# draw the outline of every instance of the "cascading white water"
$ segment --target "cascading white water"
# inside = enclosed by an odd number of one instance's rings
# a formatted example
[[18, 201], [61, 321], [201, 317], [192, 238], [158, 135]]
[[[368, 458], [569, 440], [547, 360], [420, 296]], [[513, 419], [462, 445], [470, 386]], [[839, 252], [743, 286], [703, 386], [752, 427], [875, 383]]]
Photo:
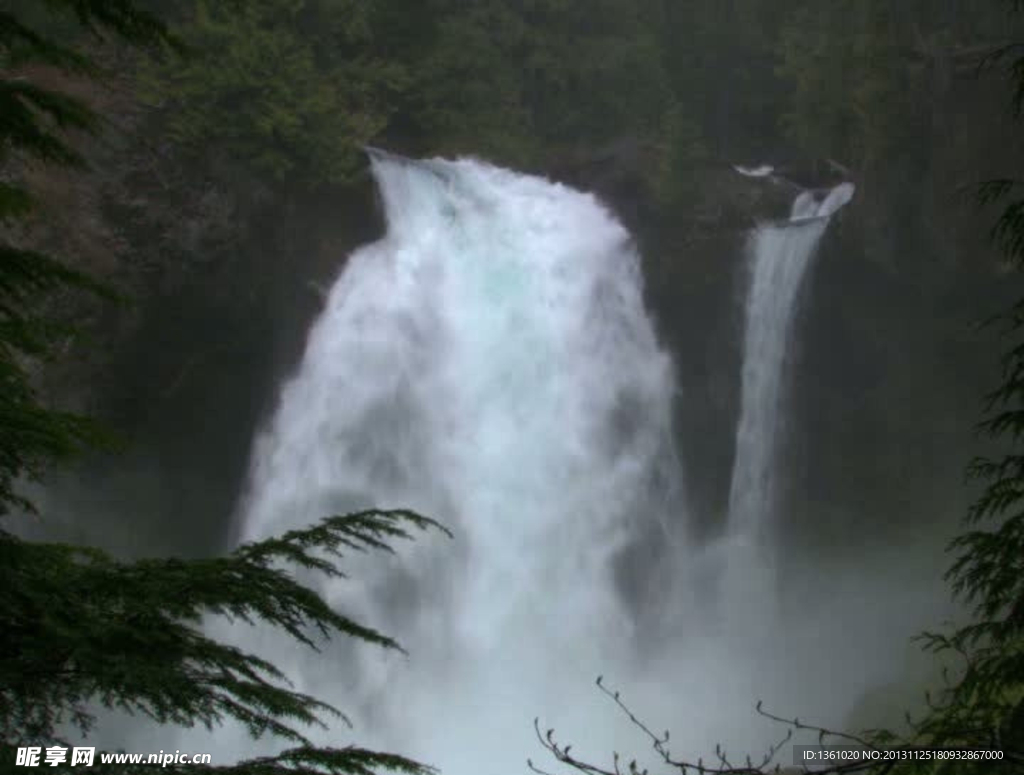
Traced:
[[[375, 152], [372, 167], [382, 195], [388, 227], [385, 239], [352, 254], [310, 336], [299, 374], [284, 389], [277, 415], [257, 445], [241, 538], [256, 539], [336, 513], [369, 506], [412, 508], [445, 522], [456, 534], [454, 545], [415, 547], [400, 574], [377, 557], [353, 570], [355, 581], [327, 588], [328, 598], [395, 636], [415, 654], [408, 664], [361, 649], [336, 670], [361, 672], [348, 687], [365, 700], [370, 737], [458, 773], [482, 774], [473, 747], [519, 740], [516, 765], [531, 751], [531, 717], [567, 704], [569, 686], [574, 696], [603, 669], [626, 662], [633, 651], [631, 607], [616, 583], [615, 560], [644, 531], [661, 530], [678, 508], [678, 468], [670, 429], [674, 382], [671, 359], [659, 348], [643, 306], [638, 261], [628, 233], [591, 195], [468, 160], [415, 162]], [[488, 721], [474, 729], [472, 745], [453, 746], [436, 714], [463, 717], [474, 706]], [[309, 678], [312, 668], [298, 663], [296, 670], [322, 694], [323, 682]], [[351, 710], [352, 694], [337, 701]]]
[[851, 183], [843, 183], [830, 190], [820, 199], [811, 191], [802, 191], [793, 202], [789, 221], [760, 225], [752, 234], [748, 245], [749, 267], [749, 285], [746, 301], [746, 326], [744, 335], [740, 416], [736, 433], [735, 460], [729, 495], [729, 525], [731, 534], [753, 537], [763, 531], [773, 506], [775, 477], [774, 455], [783, 417], [782, 396], [784, 368], [800, 286], [833, 214], [852, 198], [855, 189]]
[[[670, 540], [682, 509], [668, 414], [674, 391], [671, 363], [657, 345], [642, 306], [637, 260], [625, 231], [592, 196], [471, 161], [409, 163], [379, 155], [373, 162], [389, 221], [386, 238], [351, 255], [312, 331], [300, 370], [284, 389], [277, 413], [255, 447], [249, 488], [240, 511], [242, 540], [255, 539], [335, 513], [372, 505], [413, 507], [449, 524], [456, 540], [422, 538], [393, 557], [371, 554], [349, 558], [350, 578], [322, 587], [330, 604], [402, 641], [410, 657], [343, 640], [313, 654], [274, 633], [210, 616], [207, 633], [268, 658], [301, 690], [342, 709], [355, 725], [305, 730], [316, 745], [359, 745], [412, 756], [452, 775], [508, 775], [525, 772], [527, 756], [553, 772], [556, 766], [533, 737], [535, 716], [580, 758], [611, 770], [613, 750], [654, 769], [662, 761], [649, 742], [592, 683], [600, 673], [653, 730], [671, 729], [673, 758], [709, 761], [720, 741], [737, 762], [779, 740], [780, 728], [753, 713], [757, 698], [774, 712], [842, 730], [864, 695], [908, 675], [905, 639], [949, 613], [937, 605], [933, 575], [916, 570], [904, 544], [878, 555], [861, 554], [853, 571], [802, 560], [797, 605], [767, 616], [778, 590], [749, 582], [749, 566], [734, 561], [734, 545], [703, 546]], [[80, 742], [103, 750], [209, 752], [217, 766], [282, 750], [285, 740], [253, 740], [241, 724], [178, 730], [108, 711]], [[710, 591], [699, 583], [723, 566], [728, 583]]]
[[[818, 577], [797, 617], [772, 619], [775, 589], [749, 583], [749, 566], [732, 560], [732, 546], [700, 547], [673, 539], [681, 517], [679, 473], [670, 430], [673, 370], [643, 310], [638, 262], [626, 231], [594, 198], [554, 184], [471, 161], [410, 162], [376, 153], [372, 163], [388, 219], [385, 239], [352, 254], [310, 336], [299, 372], [285, 387], [276, 415], [255, 446], [249, 490], [240, 511], [242, 540], [259, 538], [336, 513], [369, 506], [413, 508], [446, 522], [456, 539], [424, 538], [402, 549], [400, 559], [370, 554], [346, 563], [351, 578], [322, 587], [329, 603], [396, 638], [411, 652], [408, 658], [358, 643], [336, 643], [312, 655], [271, 633], [210, 623], [217, 635], [265, 656], [291, 678], [294, 686], [344, 710], [355, 726], [309, 731], [318, 745], [359, 745], [405, 754], [441, 768], [443, 775], [508, 775], [524, 772], [527, 757], [552, 765], [532, 734], [536, 716], [584, 759], [611, 767], [612, 750], [656, 764], [648, 742], [592, 685], [602, 674], [649, 723], [672, 730], [672, 753], [695, 760], [722, 741], [733, 753], [758, 755], [780, 732], [751, 711], [755, 699], [837, 728], [864, 691], [898, 674], [904, 639], [932, 618], [919, 597], [895, 603], [885, 570], [852, 579]], [[217, 764], [281, 749], [280, 741], [252, 741], [242, 727], [230, 725], [211, 734], [187, 729], [174, 749], [214, 752]], [[838, 607], [853, 620], [876, 622], [855, 641], [834, 617]], [[171, 748], [159, 728], [135, 735], [134, 748]], [[711, 593], [693, 581], [724, 565], [727, 584]], [[121, 740], [124, 722], [113, 720], [110, 739]]]

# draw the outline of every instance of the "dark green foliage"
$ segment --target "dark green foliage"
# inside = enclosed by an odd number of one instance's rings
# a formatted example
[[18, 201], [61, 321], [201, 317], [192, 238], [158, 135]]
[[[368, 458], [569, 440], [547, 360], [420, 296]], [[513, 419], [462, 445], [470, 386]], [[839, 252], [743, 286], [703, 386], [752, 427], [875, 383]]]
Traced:
[[[26, 15], [0, 9], [0, 222], [6, 230], [0, 252], [0, 510], [28, 506], [14, 485], [95, 440], [96, 429], [81, 418], [47, 409], [32, 391], [31, 368], [69, 333], [44, 313], [63, 294], [98, 287], [63, 263], [7, 237], [31, 210], [32, 198], [15, 173], [23, 164], [81, 165], [71, 136], [99, 131], [103, 122], [80, 100], [36, 84], [25, 72], [39, 66], [87, 77], [102, 74], [95, 62], [35, 17], [54, 12], [95, 36], [122, 39], [162, 52], [168, 46], [189, 54], [150, 61], [136, 86], [150, 100], [150, 136], [185, 151], [201, 177], [226, 167], [286, 195], [353, 180], [362, 172], [361, 145], [370, 141], [417, 153], [478, 153], [502, 162], [544, 167], [574, 155], [600, 157], [602, 145], [626, 138], [645, 151], [639, 167], [668, 215], [681, 220], [700, 164], [769, 158], [793, 149], [802, 156], [835, 156], [861, 174], [911, 157], [939, 61], [956, 47], [1003, 39], [1003, 4], [976, 7], [955, 27], [946, 23], [932, 0], [521, 0], [280, 0], [160, 2], [174, 17], [177, 35], [130, 0], [22, 0]], [[316, 548], [385, 548], [387, 539], [404, 536], [399, 525], [428, 526], [413, 515], [370, 514], [333, 518], [319, 528], [246, 548], [226, 559], [192, 562], [166, 560], [127, 565], [94, 550], [27, 543], [0, 532], [0, 603], [4, 615], [0, 659], [5, 740], [24, 744], [30, 734], [43, 741], [60, 719], [87, 725], [92, 698], [170, 723], [239, 718], [255, 733], [278, 733], [300, 747], [268, 760], [247, 761], [244, 772], [417, 770], [411, 761], [356, 749], [311, 749], [297, 728], [337, 711], [280, 686], [275, 667], [204, 637], [194, 626], [204, 611], [272, 622], [309, 646], [318, 627], [395, 648], [394, 642], [333, 612], [273, 563], [284, 559], [333, 576], [338, 569], [309, 552]], [[977, 622], [949, 637], [934, 636], [932, 647], [964, 653], [969, 668], [919, 728], [924, 739], [945, 744], [1019, 741], [1024, 717], [1024, 659], [1021, 655], [1024, 456], [1014, 451], [1023, 427], [1024, 344], [1015, 343], [986, 428], [1014, 448], [1005, 457], [975, 462], [972, 472], [990, 483], [957, 547], [961, 554], [951, 575], [956, 589], [978, 605]], [[1024, 258], [1024, 200], [1011, 199], [994, 233], [1013, 260]], [[1006, 66], [1024, 94], [1024, 61], [1017, 46], [998, 45], [980, 65]], [[991, 202], [1019, 194], [1013, 180], [992, 182], [982, 193]], [[1009, 318], [1016, 338], [1024, 321], [1024, 302]], [[60, 674], [65, 682], [26, 680]]]
[[264, 181], [293, 189], [349, 181], [362, 169], [363, 144], [394, 144], [408, 153], [479, 153], [505, 163], [536, 164], [572, 146], [599, 144], [623, 136], [657, 139], [672, 103], [657, 37], [638, 7], [618, 0], [514, 3], [498, 0], [468, 4], [446, 0], [411, 3], [394, 0], [373, 4], [319, 0], [256, 0], [238, 12], [218, 4], [196, 0], [177, 29], [199, 54], [148, 69], [145, 89], [158, 111], [158, 123], [179, 146], [212, 164], [226, 160]]
[[92, 703], [148, 716], [159, 723], [213, 727], [229, 717], [241, 721], [255, 738], [269, 733], [302, 747], [274, 759], [257, 761], [238, 772], [270, 772], [290, 761], [301, 771], [369, 771], [390, 766], [416, 773], [424, 769], [402, 758], [347, 749], [336, 751], [312, 748], [299, 726], [325, 726], [323, 717], [345, 718], [338, 709], [285, 687], [282, 672], [262, 658], [204, 635], [198, 625], [210, 613], [253, 625], [261, 623], [283, 631], [302, 644], [316, 650], [317, 638], [341, 634], [391, 649], [400, 649], [395, 641], [332, 610], [317, 592], [294, 579], [283, 563], [330, 577], [343, 577], [337, 563], [345, 551], [390, 550], [392, 540], [410, 538], [410, 529], [442, 528], [433, 521], [406, 511], [369, 511], [328, 518], [315, 527], [289, 532], [280, 537], [243, 546], [227, 557], [203, 560], [161, 559], [122, 564], [98, 550], [65, 545], [30, 543], [0, 531], [0, 566], [5, 570], [0, 600], [0, 739], [11, 745], [52, 744], [64, 723], [87, 733], [94, 718]]
[[[1014, 86], [1012, 101], [1012, 107], [1015, 114], [1019, 117], [1024, 111], [1024, 43], [1015, 42], [1010, 44], [999, 46], [989, 53], [980, 63], [979, 69], [1005, 67]], [[1020, 6], [1014, 3], [1015, 11], [1019, 12]]]
[[42, 62], [71, 72], [90, 73], [95, 72], [95, 67], [90, 59], [77, 51], [48, 39], [20, 21], [9, 11], [0, 11], [0, 45], [2, 45], [3, 59], [7, 66], [15, 67], [28, 63]]
[[159, 106], [165, 133], [192, 154], [219, 154], [266, 182], [314, 185], [349, 180], [363, 162], [360, 148], [385, 127], [394, 96], [408, 80], [403, 67], [376, 57], [369, 45], [368, 9], [363, 3], [266, 0], [245, 3], [241, 9], [199, 0], [181, 33], [196, 53], [152, 68], [145, 83], [150, 100]]
[[937, 0], [898, 4], [875, 0], [820, 3], [807, 0], [640, 0], [530, 0], [330, 2], [323, 0], [254, 0], [241, 8], [200, 0], [178, 6], [176, 28], [195, 55], [146, 67], [145, 90], [154, 109], [151, 132], [172, 141], [204, 170], [270, 185], [286, 197], [357, 178], [363, 168], [360, 146], [369, 143], [416, 155], [469, 154], [528, 169], [559, 169], [576, 159], [605, 158], [607, 146], [623, 142], [641, 150], [633, 170], [675, 220], [701, 168], [711, 161], [785, 160], [787, 156], [836, 158], [861, 178], [889, 174], [920, 175], [922, 135], [930, 130], [933, 105], [941, 101], [947, 60], [963, 69], [962, 50], [981, 48], [1006, 27], [1000, 6], [957, 16], [953, 24]]
[[[431, 775], [435, 770], [400, 756], [363, 749], [352, 746], [341, 748], [316, 748], [305, 746], [291, 749], [272, 757], [260, 757], [236, 765], [224, 767], [207, 767], [192, 765], [165, 768], [173, 772], [215, 772], [219, 775], [300, 775], [322, 773], [326, 775], [374, 775], [381, 772], [394, 772], [412, 775]], [[124, 772], [124, 765], [115, 765], [110, 771]], [[141, 767], [134, 768], [138, 773], [153, 767]]]
[[[0, 224], [5, 236], [0, 241], [0, 381], [4, 387], [0, 397], [0, 516], [12, 507], [31, 508], [31, 503], [14, 492], [18, 480], [38, 476], [48, 461], [60, 459], [101, 438], [96, 428], [84, 419], [48, 409], [38, 401], [29, 375], [29, 361], [48, 357], [59, 340], [68, 337], [70, 330], [41, 312], [50, 299], [70, 289], [106, 293], [102, 286], [53, 257], [25, 248], [7, 238], [16, 222], [30, 213], [33, 203], [31, 193], [11, 174], [0, 182]], [[0, 162], [0, 169], [9, 170], [12, 164], [44, 163], [68, 167], [82, 166], [82, 159], [68, 140], [68, 132], [96, 132], [100, 120], [82, 100], [40, 85], [20, 73], [20, 68], [43, 66], [81, 75], [98, 72], [90, 57], [37, 33], [8, 11], [0, 11]], [[56, 0], [48, 4], [55, 10], [73, 14], [78, 22], [97, 34], [107, 32], [138, 45], [175, 42], [159, 19], [122, 0]]]
[[916, 85], [904, 60], [908, 35], [899, 27], [892, 4], [873, 0], [808, 4], [798, 9], [783, 29], [779, 47], [779, 75], [790, 82], [789, 108], [783, 118], [786, 133], [803, 151], [822, 157], [842, 158], [859, 170], [893, 158], [896, 149], [905, 147], [921, 132], [911, 132], [916, 118], [911, 98]]
[[[390, 550], [390, 542], [438, 524], [408, 511], [370, 511], [327, 518], [317, 526], [239, 548], [228, 557], [193, 561], [166, 559], [123, 563], [94, 548], [27, 542], [0, 528], [0, 762], [10, 768], [18, 745], [54, 745], [63, 729], [90, 730], [99, 706], [150, 717], [154, 722], [213, 727], [230, 718], [242, 723], [253, 736], [270, 735], [297, 746], [274, 756], [222, 767], [187, 766], [187, 770], [238, 773], [371, 773], [382, 771], [426, 774], [429, 768], [399, 756], [356, 748], [314, 747], [300, 729], [344, 717], [338, 709], [289, 688], [281, 670], [256, 655], [206, 636], [199, 626], [208, 614], [280, 630], [315, 650], [319, 639], [341, 634], [392, 649], [400, 648], [392, 639], [333, 610], [315, 590], [296, 580], [285, 568], [289, 565], [329, 577], [342, 577], [337, 562], [345, 551]], [[0, 247], [0, 514], [32, 505], [14, 489], [21, 479], [41, 474], [45, 467], [102, 438], [89, 420], [43, 406], [32, 389], [32, 362], [54, 356], [56, 343], [71, 331], [46, 311], [57, 295], [83, 291], [107, 293], [101, 285], [52, 257], [5, 238]], [[89, 58], [38, 33], [6, 11], [0, 13], [0, 162], [0, 222], [7, 237], [32, 208], [32, 197], [15, 173], [29, 162], [76, 168], [84, 163], [69, 138], [69, 131], [96, 133], [101, 121], [83, 101], [34, 82], [15, 68], [40, 67], [89, 76], [99, 73]], [[48, 7], [70, 13], [86, 30], [141, 46], [180, 46], [161, 21], [129, 0], [53, 0]], [[128, 773], [148, 768], [127, 766]]]
[[[1008, 336], [1013, 343], [1003, 360], [1003, 382], [989, 397], [989, 415], [981, 425], [983, 431], [1002, 442], [1007, 451], [1000, 457], [975, 459], [969, 467], [968, 476], [985, 484], [983, 493], [970, 510], [967, 521], [971, 529], [955, 538], [950, 548], [958, 555], [947, 576], [957, 594], [975, 607], [972, 622], [950, 634], [929, 632], [924, 638], [927, 648], [937, 653], [952, 652], [963, 657], [963, 673], [946, 688], [918, 729], [923, 738], [949, 745], [998, 746], [1024, 760], [1024, 457], [1019, 449], [1024, 437], [1024, 345], [1020, 341], [1024, 328], [1024, 302], [1018, 303], [1005, 317], [1009, 324]], [[1021, 225], [1013, 225], [1022, 202], [1008, 204], [996, 230], [1007, 247], [1007, 256], [1017, 264], [1024, 255]]]
[[97, 35], [111, 34], [119, 39], [140, 47], [170, 45], [174, 48], [180, 48], [180, 43], [169, 31], [165, 23], [158, 17], [146, 10], [135, 0], [46, 0], [47, 4], [56, 9], [71, 13], [82, 26]]
[[[0, 109], [4, 113], [3, 136], [5, 141], [25, 153], [45, 162], [67, 165], [78, 165], [81, 160], [77, 153], [55, 132], [68, 129], [93, 130], [96, 116], [80, 101], [24, 81], [9, 79], [0, 84]], [[40, 122], [40, 114], [49, 119], [49, 127]]]
[[[1002, 443], [1002, 456], [975, 458], [968, 469], [969, 478], [984, 483], [984, 490], [967, 515], [969, 530], [956, 538], [950, 547], [958, 555], [947, 576], [956, 593], [974, 606], [974, 621], [950, 634], [930, 633], [925, 637], [928, 648], [937, 652], [952, 652], [963, 656], [964, 672], [941, 696], [919, 730], [928, 738], [954, 744], [961, 742], [992, 745], [1014, 753], [1024, 761], [1024, 454], [1020, 451], [1024, 436], [1024, 299], [999, 318], [1010, 346], [1003, 358], [1002, 382], [988, 397], [988, 414], [980, 426], [983, 432]], [[999, 204], [1003, 207], [991, 233], [1007, 260], [1019, 270], [1024, 264], [1024, 203], [1019, 179], [1003, 178], [988, 181], [977, 188], [978, 205]], [[1019, 45], [1000, 48], [995, 60], [1007, 66], [1013, 86], [1013, 109], [1020, 116], [1024, 91], [1024, 55]]]

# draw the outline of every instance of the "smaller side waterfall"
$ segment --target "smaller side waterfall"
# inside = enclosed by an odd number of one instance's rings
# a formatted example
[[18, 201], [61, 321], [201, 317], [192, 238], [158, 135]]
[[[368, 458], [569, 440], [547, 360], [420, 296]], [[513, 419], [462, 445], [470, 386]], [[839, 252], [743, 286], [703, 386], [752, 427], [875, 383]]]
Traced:
[[801, 282], [834, 213], [851, 199], [855, 189], [852, 183], [843, 183], [826, 192], [802, 191], [794, 200], [788, 220], [764, 224], [755, 229], [748, 244], [749, 275], [743, 355], [740, 416], [737, 429], [735, 460], [729, 495], [729, 529], [731, 534], [751, 537], [763, 528], [773, 508], [775, 468], [773, 458], [784, 415], [782, 399], [783, 371], [790, 344], [792, 324]]

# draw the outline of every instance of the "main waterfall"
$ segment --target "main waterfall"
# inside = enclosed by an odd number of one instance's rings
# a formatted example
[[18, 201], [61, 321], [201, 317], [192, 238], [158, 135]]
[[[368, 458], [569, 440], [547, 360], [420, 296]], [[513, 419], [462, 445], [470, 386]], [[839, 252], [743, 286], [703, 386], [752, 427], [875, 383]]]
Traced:
[[[632, 589], [616, 571], [643, 535], [667, 536], [680, 508], [678, 470], [670, 426], [675, 381], [671, 360], [658, 345], [642, 301], [638, 256], [625, 229], [591, 195], [472, 161], [412, 161], [373, 151], [372, 165], [387, 217], [387, 236], [351, 255], [309, 337], [301, 367], [282, 393], [276, 416], [257, 443], [242, 519], [242, 539], [257, 539], [337, 513], [365, 507], [407, 507], [435, 517], [452, 529], [456, 539], [403, 548], [402, 564], [374, 558], [351, 568], [353, 580], [325, 588], [328, 599], [399, 639], [412, 653], [408, 661], [384, 658], [367, 647], [335, 654], [339, 661], [328, 670], [268, 646], [314, 694], [346, 689], [332, 700], [348, 710], [362, 708], [360, 742], [372, 739], [457, 773], [482, 775], [479, 749], [516, 747], [515, 770], [533, 752], [531, 719], [565, 707], [606, 668], [629, 663], [635, 651]], [[653, 557], [639, 557], [638, 567], [654, 566]], [[444, 716], [471, 729], [447, 728]]]
[[743, 351], [741, 407], [736, 436], [735, 460], [729, 495], [729, 527], [733, 534], [754, 537], [763, 531], [775, 499], [775, 449], [784, 415], [782, 393], [784, 365], [791, 337], [791, 328], [801, 283], [833, 214], [850, 200], [854, 192], [853, 184], [843, 182], [820, 197], [811, 191], [803, 191], [795, 198], [789, 220], [761, 225], [751, 235], [748, 247], [750, 265], [749, 286], [746, 299], [746, 324]]

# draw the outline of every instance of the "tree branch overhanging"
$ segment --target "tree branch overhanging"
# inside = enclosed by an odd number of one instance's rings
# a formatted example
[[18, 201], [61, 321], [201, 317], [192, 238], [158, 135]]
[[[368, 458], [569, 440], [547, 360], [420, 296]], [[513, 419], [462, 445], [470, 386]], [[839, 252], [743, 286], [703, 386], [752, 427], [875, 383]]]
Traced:
[[[747, 755], [742, 764], [735, 763], [721, 745], [716, 746], [713, 760], [677, 758], [669, 750], [670, 732], [659, 735], [628, 706], [618, 692], [607, 688], [600, 676], [595, 684], [647, 738], [662, 764], [683, 775], [759, 775], [812, 772], [816, 775], [850, 775], [854, 773], [869, 772], [881, 775], [894, 771], [897, 765], [906, 763], [901, 759], [883, 761], [868, 759], [849, 760], [836, 765], [812, 769], [805, 765], [784, 766], [775, 760], [782, 749], [792, 739], [795, 731], [808, 731], [817, 734], [818, 745], [843, 745], [869, 752], [921, 752], [931, 750], [930, 746], [909, 744], [891, 744], [888, 736], [880, 735], [878, 740], [870, 740], [870, 732], [863, 736], [839, 731], [803, 722], [796, 718], [786, 718], [765, 710], [760, 700], [755, 706], [756, 712], [763, 717], [786, 727], [786, 732], [757, 759]], [[650, 775], [650, 770], [633, 759], [624, 764], [619, 752], [613, 752], [611, 765], [603, 766], [586, 761], [572, 754], [572, 745], [557, 741], [554, 729], [541, 730], [539, 719], [534, 719], [535, 734], [541, 744], [556, 761], [586, 775]], [[1004, 751], [1004, 761], [1024, 764], [1024, 752]], [[526, 764], [535, 775], [554, 775], [528, 759]], [[976, 750], [991, 750], [986, 746]]]

